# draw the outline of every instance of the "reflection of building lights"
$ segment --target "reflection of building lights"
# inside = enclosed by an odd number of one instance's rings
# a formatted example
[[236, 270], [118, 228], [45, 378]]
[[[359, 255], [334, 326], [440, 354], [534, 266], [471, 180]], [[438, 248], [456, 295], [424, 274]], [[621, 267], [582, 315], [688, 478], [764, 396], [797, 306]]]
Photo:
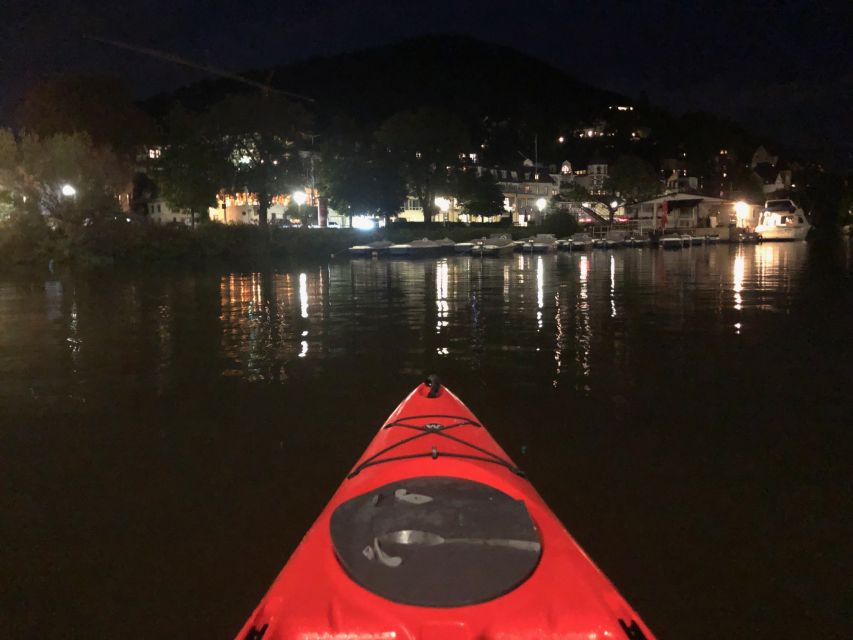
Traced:
[[308, 352], [308, 345], [307, 341], [302, 341], [301, 344], [301, 351], [298, 355], [298, 357], [302, 358], [306, 356]]
[[612, 254], [610, 257], [610, 290], [611, 312], [611, 317], [616, 317], [617, 313], [615, 303], [615, 258]]
[[539, 256], [537, 259], [537, 304], [540, 309], [544, 307], [544, 264], [543, 257]]
[[537, 287], [537, 330], [541, 330], [543, 326], [543, 314], [542, 310], [544, 306], [544, 261], [541, 255], [537, 259], [536, 281]]
[[736, 256], [734, 263], [734, 284], [733, 288], [734, 292], [735, 310], [741, 310], [743, 301], [741, 293], [743, 289], [744, 276], [745, 272], [745, 263], [743, 253]]
[[447, 300], [448, 282], [449, 278], [448, 269], [448, 264], [446, 260], [442, 260], [437, 266], [436, 275], [436, 301], [437, 313], [436, 334], [440, 333], [442, 328], [448, 326], [449, 306]]
[[308, 318], [308, 301], [307, 280], [307, 276], [304, 272], [299, 275], [299, 290], [301, 313], [301, 318]]

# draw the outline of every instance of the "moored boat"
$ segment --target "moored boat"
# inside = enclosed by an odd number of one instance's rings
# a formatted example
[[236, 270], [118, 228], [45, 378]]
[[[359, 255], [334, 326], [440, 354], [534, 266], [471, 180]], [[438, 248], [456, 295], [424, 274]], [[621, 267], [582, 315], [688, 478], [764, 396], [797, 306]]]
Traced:
[[659, 244], [662, 248], [667, 249], [679, 249], [683, 247], [683, 241], [680, 235], [665, 235], [660, 237]]
[[611, 249], [621, 247], [625, 245], [625, 232], [621, 231], [611, 230], [606, 233], [604, 240], [605, 248]]
[[523, 250], [535, 253], [543, 253], [556, 251], [557, 245], [556, 235], [552, 234], [537, 234], [524, 240]]
[[390, 252], [390, 248], [393, 244], [392, 242], [385, 240], [379, 240], [363, 245], [354, 245], [347, 250], [352, 257], [370, 257], [374, 255], [386, 255]]
[[631, 234], [626, 240], [626, 245], [632, 247], [640, 247], [647, 246], [651, 244], [651, 238], [647, 235], [643, 235]]
[[236, 640], [285, 640], [311, 638], [362, 638], [439, 640], [566, 638], [607, 638], [613, 640], [655, 640], [650, 630], [573, 539], [522, 473], [468, 408], [433, 376], [419, 386], [395, 409], [296, 549], [240, 632]]
[[576, 233], [571, 236], [570, 240], [571, 250], [584, 250], [592, 248], [593, 244], [593, 241], [591, 237], [588, 233]]
[[447, 252], [447, 246], [426, 238], [412, 241], [407, 243], [391, 245], [388, 250], [392, 256], [401, 257], [425, 257], [441, 255]]
[[762, 241], [762, 236], [756, 232], [747, 230], [743, 229], [745, 230], [740, 230], [735, 234], [734, 239], [735, 242], [743, 244], [756, 244]]
[[515, 248], [515, 243], [509, 234], [494, 234], [486, 238], [481, 239], [475, 246], [472, 252], [476, 255], [485, 256], [495, 256], [508, 255], [514, 252]]
[[445, 254], [451, 254], [455, 252], [455, 248], [456, 244], [452, 239], [446, 237], [435, 241], [439, 252]]
[[691, 239], [691, 244], [694, 246], [700, 246], [705, 244], [706, 236], [702, 235], [693, 235]]
[[683, 246], [687, 247], [692, 245], [693, 237], [692, 235], [688, 234], [684, 233], [686, 234], [681, 234], [680, 238], [681, 238]]
[[806, 220], [805, 213], [789, 199], [766, 200], [764, 208], [759, 217], [759, 222], [755, 230], [761, 237], [763, 241], [785, 241], [804, 240], [811, 228], [810, 223]]

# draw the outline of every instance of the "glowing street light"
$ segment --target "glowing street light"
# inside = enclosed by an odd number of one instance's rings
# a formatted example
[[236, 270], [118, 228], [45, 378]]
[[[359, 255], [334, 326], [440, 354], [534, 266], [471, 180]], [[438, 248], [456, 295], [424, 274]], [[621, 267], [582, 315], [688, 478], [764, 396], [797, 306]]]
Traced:
[[547, 205], [547, 201], [543, 198], [540, 198], [536, 200], [536, 206], [540, 212], [540, 213], [543, 212]]
[[76, 189], [71, 185], [67, 183], [61, 186], [61, 195], [68, 197], [72, 197], [76, 195]]
[[307, 226], [307, 219], [303, 215], [302, 210], [302, 206], [307, 200], [307, 194], [303, 191], [300, 190], [293, 193], [292, 196], [293, 201], [296, 202], [298, 208], [299, 216], [302, 226]]
[[739, 227], [743, 227], [747, 218], [749, 214], [750, 208], [748, 204], [743, 201], [739, 201], [735, 203], [734, 207], [738, 225]]
[[611, 202], [610, 205], [612, 209], [616, 209], [618, 206], [618, 201], [615, 200]]

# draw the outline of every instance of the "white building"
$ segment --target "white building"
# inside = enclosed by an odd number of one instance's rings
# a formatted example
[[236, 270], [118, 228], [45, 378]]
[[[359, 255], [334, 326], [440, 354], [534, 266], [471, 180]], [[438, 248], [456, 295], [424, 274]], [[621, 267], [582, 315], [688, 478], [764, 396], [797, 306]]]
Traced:
[[[192, 212], [188, 209], [173, 209], [168, 202], [161, 198], [150, 200], [147, 206], [148, 219], [153, 223], [158, 224], [182, 224], [188, 226], [193, 226], [193, 220]], [[195, 222], [197, 223], [200, 219], [199, 215], [195, 213]]]

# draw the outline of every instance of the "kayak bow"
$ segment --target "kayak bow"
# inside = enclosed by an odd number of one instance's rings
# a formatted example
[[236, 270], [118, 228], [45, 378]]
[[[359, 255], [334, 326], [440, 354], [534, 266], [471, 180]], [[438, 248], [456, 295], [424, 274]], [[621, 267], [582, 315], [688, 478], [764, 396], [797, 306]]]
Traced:
[[236, 640], [457, 640], [516, 639], [655, 640], [646, 625], [581, 549], [517, 467], [465, 405], [432, 376], [395, 409], [303, 539], [239, 634]]

